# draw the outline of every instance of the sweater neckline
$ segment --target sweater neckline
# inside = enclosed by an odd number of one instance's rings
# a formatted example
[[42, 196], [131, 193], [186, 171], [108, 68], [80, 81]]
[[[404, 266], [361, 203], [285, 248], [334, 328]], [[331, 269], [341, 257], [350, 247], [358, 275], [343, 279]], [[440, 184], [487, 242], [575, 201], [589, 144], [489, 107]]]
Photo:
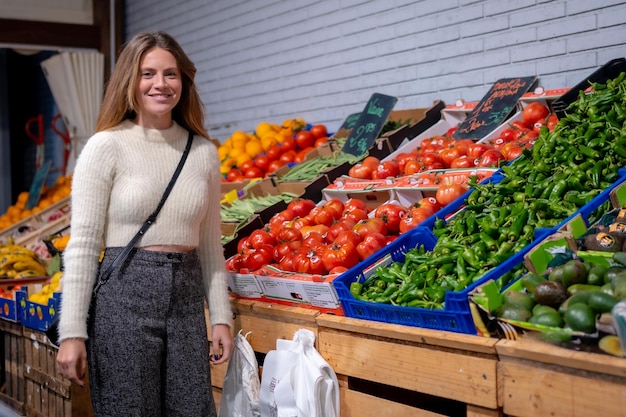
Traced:
[[134, 136], [138, 138], [152, 142], [170, 143], [180, 139], [184, 129], [174, 121], [172, 122], [172, 126], [166, 129], [159, 129], [145, 128], [136, 124], [130, 120], [125, 120], [120, 127], [125, 130], [127, 130]]

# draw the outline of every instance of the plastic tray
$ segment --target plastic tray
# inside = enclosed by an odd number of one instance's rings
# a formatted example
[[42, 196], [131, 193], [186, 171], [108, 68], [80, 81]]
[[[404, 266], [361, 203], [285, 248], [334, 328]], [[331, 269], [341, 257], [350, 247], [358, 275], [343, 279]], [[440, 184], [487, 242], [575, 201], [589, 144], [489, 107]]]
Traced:
[[584, 80], [579, 83], [553, 102], [552, 106], [559, 119], [565, 117], [565, 111], [569, 105], [577, 99], [580, 93], [588, 88], [592, 82], [603, 83], [610, 79], [616, 78], [622, 71], [626, 71], [626, 58], [618, 58], [609, 61], [591, 74]]
[[26, 291], [16, 291], [16, 297], [18, 305], [18, 313], [20, 316], [20, 322], [23, 326], [40, 331], [46, 331], [60, 310], [61, 300], [61, 292], [56, 292], [48, 299], [48, 303], [46, 305], [33, 302], [28, 300]]
[[448, 331], [467, 334], [476, 334], [476, 330], [469, 307], [467, 294], [474, 284], [463, 291], [457, 293], [447, 292], [445, 302], [446, 308], [442, 310], [397, 306], [357, 300], [350, 294], [349, 287], [352, 282], [362, 282], [374, 271], [376, 266], [385, 265], [393, 261], [403, 261], [405, 254], [408, 249], [424, 245], [426, 250], [432, 250], [437, 241], [430, 231], [418, 227], [400, 237], [366, 260], [340, 275], [333, 282], [346, 317], [350, 317], [403, 325]]

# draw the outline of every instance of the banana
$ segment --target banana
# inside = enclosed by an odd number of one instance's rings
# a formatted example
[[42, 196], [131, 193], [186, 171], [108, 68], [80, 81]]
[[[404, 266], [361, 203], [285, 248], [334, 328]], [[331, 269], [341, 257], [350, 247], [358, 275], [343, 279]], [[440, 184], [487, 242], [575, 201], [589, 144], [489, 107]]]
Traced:
[[0, 247], [0, 256], [2, 256], [10, 254], [21, 254], [28, 255], [36, 258], [36, 254], [30, 249], [24, 246], [18, 245], [3, 245], [1, 246]]
[[37, 276], [41, 276], [43, 275], [39, 271], [30, 269], [27, 269], [17, 272], [13, 278], [21, 278]]
[[32, 270], [37, 270], [45, 272], [45, 267], [40, 263], [32, 259], [28, 259], [30, 260], [21, 260], [16, 262], [12, 264], [13, 269], [20, 271], [31, 269]]
[[22, 254], [11, 254], [0, 257], [0, 268], [4, 268], [17, 262], [34, 262], [39, 263], [37, 259], [31, 256]]

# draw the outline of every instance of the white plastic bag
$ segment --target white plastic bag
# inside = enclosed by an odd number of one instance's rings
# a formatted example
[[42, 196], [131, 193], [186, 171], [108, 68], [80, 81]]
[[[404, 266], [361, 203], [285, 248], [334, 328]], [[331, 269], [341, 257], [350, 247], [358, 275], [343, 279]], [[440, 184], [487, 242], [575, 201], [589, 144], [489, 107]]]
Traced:
[[259, 404], [259, 396], [260, 382], [258, 370], [258, 363], [254, 351], [246, 338], [249, 333], [243, 336], [240, 330], [234, 340], [234, 348], [228, 366], [224, 381], [218, 417], [260, 417]]
[[277, 340], [277, 349], [269, 352], [266, 356], [264, 363], [259, 398], [261, 417], [339, 417], [340, 413], [339, 400], [339, 385], [335, 372], [314, 347], [315, 336], [310, 330], [300, 329], [295, 333], [293, 341]]

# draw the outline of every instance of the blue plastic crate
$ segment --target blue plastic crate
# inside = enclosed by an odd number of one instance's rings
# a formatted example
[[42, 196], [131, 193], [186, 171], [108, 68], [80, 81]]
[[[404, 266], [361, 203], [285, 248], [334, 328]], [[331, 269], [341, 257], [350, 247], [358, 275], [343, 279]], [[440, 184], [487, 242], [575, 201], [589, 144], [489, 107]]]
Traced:
[[18, 313], [20, 316], [20, 323], [24, 326], [35, 330], [46, 331], [60, 310], [61, 296], [62, 292], [55, 292], [52, 297], [49, 298], [47, 304], [40, 304], [28, 300], [26, 291], [16, 291], [16, 298], [18, 305]]
[[[423, 245], [426, 250], [432, 250], [436, 242], [434, 235], [428, 230], [421, 228], [417, 228], [404, 234], [383, 249], [364, 261], [337, 277], [333, 282], [343, 309], [346, 316], [350, 317], [403, 325], [448, 331], [467, 334], [477, 334], [467, 300], [467, 290], [457, 294], [450, 292], [446, 294], [446, 308], [442, 310], [433, 310], [421, 308], [397, 306], [363, 301], [355, 299], [349, 291], [350, 283], [355, 282], [363, 282], [374, 272], [376, 267], [386, 265], [396, 261], [403, 262], [406, 250]], [[448, 308], [449, 304], [453, 305], [463, 298], [465, 299], [465, 308]]]

